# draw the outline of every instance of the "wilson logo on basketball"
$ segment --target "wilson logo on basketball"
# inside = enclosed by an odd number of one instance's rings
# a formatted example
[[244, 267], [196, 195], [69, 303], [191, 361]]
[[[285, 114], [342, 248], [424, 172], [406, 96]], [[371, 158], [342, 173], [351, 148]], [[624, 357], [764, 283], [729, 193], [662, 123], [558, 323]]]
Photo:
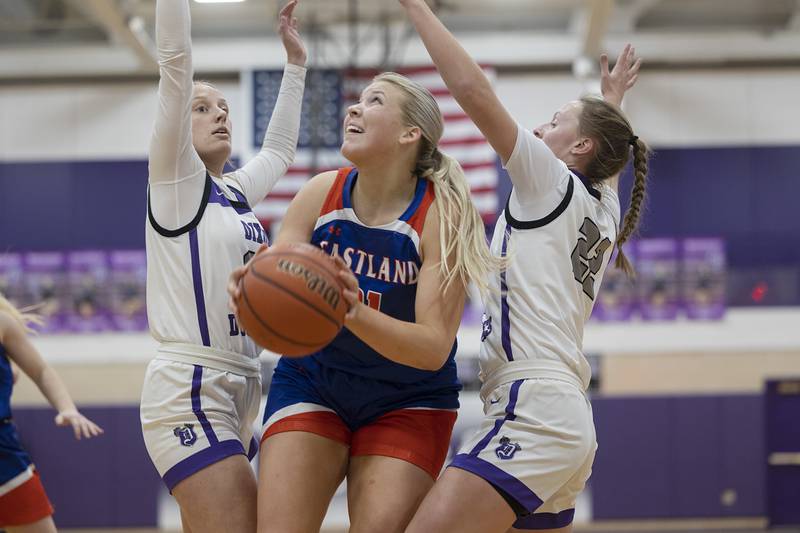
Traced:
[[320, 276], [311, 271], [304, 265], [292, 261], [288, 259], [281, 259], [277, 262], [278, 270], [286, 273], [292, 276], [304, 279], [307, 289], [320, 295], [325, 302], [333, 309], [337, 307], [341, 296], [339, 288], [330, 284]]

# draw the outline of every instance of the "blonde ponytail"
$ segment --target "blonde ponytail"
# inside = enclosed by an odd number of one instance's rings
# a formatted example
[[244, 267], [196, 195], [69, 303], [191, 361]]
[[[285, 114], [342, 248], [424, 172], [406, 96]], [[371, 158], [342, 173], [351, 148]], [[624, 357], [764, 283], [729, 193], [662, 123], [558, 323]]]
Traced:
[[623, 270], [628, 277], [635, 277], [635, 270], [623, 251], [622, 246], [630, 238], [636, 234], [641, 216], [646, 200], [649, 149], [645, 142], [635, 135], [630, 123], [619, 107], [596, 97], [589, 96], [581, 98], [582, 108], [580, 119], [580, 133], [596, 140], [596, 148], [583, 172], [595, 181], [602, 181], [621, 172], [629, 160], [632, 147], [633, 157], [634, 181], [629, 208], [625, 215], [616, 241], [617, 255], [615, 266]]
[[402, 107], [406, 124], [418, 127], [422, 133], [414, 174], [432, 182], [434, 186], [435, 201], [440, 217], [440, 226], [442, 290], [446, 291], [456, 279], [465, 289], [469, 282], [474, 282], [483, 294], [487, 291], [489, 275], [505, 267], [508, 260], [492, 256], [490, 252], [482, 219], [471, 200], [469, 187], [462, 168], [457, 161], [439, 151], [437, 147], [444, 128], [442, 114], [432, 94], [422, 86], [397, 73], [388, 72], [377, 75], [373, 80], [391, 83], [406, 94]]
[[441, 271], [444, 280], [443, 287], [445, 292], [456, 278], [465, 288], [471, 280], [482, 293], [488, 289], [488, 279], [490, 274], [505, 267], [505, 260], [492, 255], [487, 244], [483, 220], [471, 200], [469, 186], [462, 168], [456, 160], [436, 150], [433, 159], [439, 163], [423, 175], [433, 183], [437, 207], [440, 215]]

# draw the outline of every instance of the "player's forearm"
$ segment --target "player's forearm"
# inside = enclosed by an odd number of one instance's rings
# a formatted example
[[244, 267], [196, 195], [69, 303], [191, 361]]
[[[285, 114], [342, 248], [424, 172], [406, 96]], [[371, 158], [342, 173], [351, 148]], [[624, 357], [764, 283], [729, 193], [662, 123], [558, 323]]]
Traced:
[[32, 376], [33, 380], [39, 389], [51, 405], [59, 412], [70, 410], [76, 410], [76, 407], [63, 381], [50, 365], [45, 365], [37, 377]]
[[479, 66], [471, 57], [450, 32], [430, 9], [423, 0], [410, 0], [403, 3], [410, 20], [414, 25], [428, 52], [451, 93], [469, 115], [471, 107], [480, 105], [482, 99], [481, 94], [485, 91], [492, 92], [491, 84]]
[[301, 117], [301, 113], [306, 71], [304, 67], [288, 63], [285, 68], [278, 96], [260, 152], [240, 169], [233, 173], [233, 178], [239, 181], [251, 205], [258, 203], [269, 193], [276, 183], [286, 172], [294, 160], [298, 141]]
[[262, 151], [269, 150], [279, 155], [288, 167], [294, 160], [299, 133], [302, 103], [305, 84], [306, 68], [289, 63], [285, 67], [279, 92], [271, 119], [266, 132], [262, 146]]
[[158, 90], [158, 108], [149, 150], [149, 174], [150, 182], [169, 182], [186, 177], [198, 166], [198, 156], [194, 153], [191, 144], [191, 131], [190, 102], [193, 89], [189, 6], [187, 0], [158, 0], [156, 8], [156, 38], [158, 53], [160, 79]]
[[159, 62], [174, 60], [183, 53], [191, 53], [191, 20], [188, 0], [157, 0], [155, 29], [158, 52]]
[[455, 338], [449, 338], [437, 329], [431, 326], [398, 320], [360, 303], [361, 307], [355, 319], [349, 320], [345, 326], [372, 348], [391, 361], [423, 370], [435, 371], [440, 369], [448, 359]]
[[604, 91], [602, 94], [603, 99], [607, 102], [611, 103], [617, 106], [617, 107], [621, 107], [622, 101], [625, 93], [618, 93], [614, 91]]

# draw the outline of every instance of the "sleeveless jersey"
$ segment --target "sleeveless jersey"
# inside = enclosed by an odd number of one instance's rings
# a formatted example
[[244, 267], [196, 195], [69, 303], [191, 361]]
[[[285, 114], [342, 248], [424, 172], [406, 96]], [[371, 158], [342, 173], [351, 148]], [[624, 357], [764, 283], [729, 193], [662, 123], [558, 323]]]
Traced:
[[207, 174], [205, 188], [200, 206], [194, 219], [185, 226], [173, 231], [161, 227], [154, 218], [148, 200], [148, 222], [146, 226], [147, 275], [147, 311], [151, 333], [158, 342], [191, 344], [234, 353], [255, 360], [261, 349], [239, 328], [234, 316], [228, 308], [227, 279], [232, 270], [244, 264], [268, 238], [247, 202], [236, 181], [228, 177], [214, 178]]
[[[352, 206], [351, 194], [359, 172], [354, 168], [342, 168], [326, 197], [310, 241], [332, 255], [340, 255], [358, 278], [362, 302], [396, 319], [411, 322], [415, 321], [415, 304], [418, 276], [422, 262], [419, 253], [420, 239], [428, 210], [434, 199], [433, 184], [425, 179], [418, 179], [414, 197], [406, 211], [396, 220], [379, 226], [368, 226], [359, 220]], [[433, 387], [438, 383], [445, 387], [457, 384], [455, 360], [456, 343], [454, 342], [449, 358], [441, 369], [431, 372], [393, 362], [379, 354], [344, 327], [337, 337], [325, 348], [313, 356], [320, 365], [375, 379], [409, 384], [425, 381], [426, 387]]]
[[8, 418], [12, 416], [10, 403], [12, 394], [13, 384], [13, 377], [10, 359], [7, 357], [5, 347], [0, 343], [0, 419]]
[[[485, 380], [491, 373], [518, 368], [524, 373], [527, 364], [508, 365], [509, 362], [528, 361], [527, 368], [536, 365], [574, 373], [586, 389], [591, 379], [591, 369], [582, 352], [583, 330], [589, 317], [616, 239], [620, 208], [616, 192], [605, 184], [593, 184], [558, 160], [540, 139], [520, 128], [516, 147], [506, 166], [514, 180], [543, 178], [544, 183], [552, 183], [560, 203], [545, 216], [532, 220], [520, 220], [526, 212], [544, 214], [536, 198], [518, 199], [515, 188], [496, 225], [490, 249], [495, 256], [510, 255], [510, 266], [493, 280], [493, 291], [487, 296], [480, 354], [481, 374]], [[548, 176], [532, 175], [534, 170], [547, 172]], [[516, 207], [520, 212], [511, 212], [510, 206]]]

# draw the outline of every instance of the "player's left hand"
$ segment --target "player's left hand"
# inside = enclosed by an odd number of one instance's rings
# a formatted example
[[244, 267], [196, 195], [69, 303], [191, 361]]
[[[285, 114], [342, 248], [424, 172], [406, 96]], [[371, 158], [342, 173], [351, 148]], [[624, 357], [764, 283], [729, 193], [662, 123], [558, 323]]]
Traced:
[[342, 258], [334, 254], [333, 258], [339, 268], [338, 276], [340, 281], [344, 284], [343, 296], [348, 306], [348, 311], [345, 317], [345, 322], [356, 319], [360, 306], [363, 305], [359, 297], [359, 287], [358, 280]]
[[614, 103], [620, 105], [625, 92], [634, 86], [638, 78], [638, 73], [642, 62], [641, 58], [635, 57], [635, 48], [628, 42], [620, 53], [612, 70], [609, 71], [609, 63], [607, 54], [602, 54], [600, 58], [601, 72], [601, 90], [602, 94], [605, 99]]
[[294, 10], [297, 5], [299, 0], [291, 0], [280, 10], [278, 31], [287, 54], [287, 62], [300, 66], [305, 66], [307, 55], [305, 46], [298, 30], [298, 21], [293, 15]]
[[269, 243], [265, 243], [261, 244], [254, 256], [250, 258], [246, 264], [233, 270], [230, 274], [226, 288], [229, 295], [228, 306], [231, 311], [238, 317], [238, 307], [236, 303], [240, 297], [241, 289], [241, 280], [244, 275], [251, 264], [258, 255], [269, 250]]
[[88, 438], [94, 437], [104, 433], [103, 429], [76, 410], [66, 410], [58, 413], [55, 419], [56, 426], [71, 426], [74, 432], [75, 438], [79, 440], [83, 437]]

